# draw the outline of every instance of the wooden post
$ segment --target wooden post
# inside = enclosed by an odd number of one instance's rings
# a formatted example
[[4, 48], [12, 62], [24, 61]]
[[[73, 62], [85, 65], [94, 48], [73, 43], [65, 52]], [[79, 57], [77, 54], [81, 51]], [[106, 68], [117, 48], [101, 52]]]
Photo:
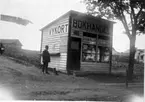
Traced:
[[109, 54], [110, 59], [108, 60], [110, 60], [109, 63], [110, 64], [109, 69], [109, 74], [111, 74], [112, 66], [112, 39], [113, 41], [112, 36], [113, 35], [109, 36], [110, 44], [109, 52], [110, 56]]
[[111, 74], [112, 64], [112, 47], [110, 47], [110, 58], [109, 65], [110, 63], [109, 70], [109, 74]]
[[110, 41], [110, 46], [109, 51], [110, 55], [109, 56], [110, 58], [109, 61], [110, 59], [109, 63], [110, 65], [109, 70], [109, 74], [111, 74], [112, 68], [112, 48], [113, 36], [113, 24], [110, 24], [110, 30], [111, 28], [110, 32], [109, 41], [110, 39], [109, 43]]
[[125, 85], [126, 83], [126, 88], [128, 88], [128, 68], [126, 68], [126, 80]]
[[71, 24], [72, 20], [71, 22], [72, 19], [71, 14], [70, 12], [69, 18], [69, 22], [68, 35], [67, 48], [67, 66], [66, 64], [67, 73], [68, 75], [72, 74], [70, 72], [69, 66], [70, 62], [69, 60], [70, 54], [69, 56], [70, 52], [69, 54], [70, 49], [70, 45], [71, 43], [70, 39], [71, 35]]

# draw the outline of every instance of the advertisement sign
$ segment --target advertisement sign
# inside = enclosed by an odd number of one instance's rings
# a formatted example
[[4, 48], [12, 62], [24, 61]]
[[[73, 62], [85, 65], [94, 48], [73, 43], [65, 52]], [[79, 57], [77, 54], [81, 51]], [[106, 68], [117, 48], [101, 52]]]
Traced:
[[48, 35], [60, 34], [64, 33], [68, 33], [68, 24], [64, 24], [56, 26], [55, 26], [49, 29], [48, 33], [50, 34]]
[[107, 26], [95, 23], [91, 23], [86, 20], [87, 21], [84, 20], [72, 19], [72, 28], [73, 28], [86, 31], [90, 32], [94, 32], [99, 33], [109, 34], [109, 27], [107, 27]]

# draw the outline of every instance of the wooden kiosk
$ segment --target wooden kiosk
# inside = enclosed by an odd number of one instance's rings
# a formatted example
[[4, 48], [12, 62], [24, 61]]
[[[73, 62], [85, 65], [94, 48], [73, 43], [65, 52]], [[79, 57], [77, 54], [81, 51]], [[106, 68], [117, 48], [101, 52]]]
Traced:
[[59, 18], [47, 25], [41, 29], [41, 47], [40, 51], [41, 53], [44, 49], [45, 45], [49, 45], [49, 51], [51, 55], [51, 62], [48, 67], [56, 68], [57, 71], [61, 71], [67, 73], [74, 71], [78, 71], [87, 72], [85, 71], [105, 72], [109, 73], [111, 70], [112, 43], [113, 23], [113, 22], [95, 17], [71, 10]]

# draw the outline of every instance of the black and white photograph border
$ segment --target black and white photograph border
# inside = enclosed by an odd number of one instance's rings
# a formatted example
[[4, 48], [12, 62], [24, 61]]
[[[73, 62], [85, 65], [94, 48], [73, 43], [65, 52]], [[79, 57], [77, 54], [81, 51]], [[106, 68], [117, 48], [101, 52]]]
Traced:
[[145, 62], [144, 58], [145, 54], [145, 42], [144, 44], [145, 36], [145, 0], [56, 0], [0, 0], [0, 100], [3, 101], [81, 101], [122, 102], [144, 102], [144, 72]]

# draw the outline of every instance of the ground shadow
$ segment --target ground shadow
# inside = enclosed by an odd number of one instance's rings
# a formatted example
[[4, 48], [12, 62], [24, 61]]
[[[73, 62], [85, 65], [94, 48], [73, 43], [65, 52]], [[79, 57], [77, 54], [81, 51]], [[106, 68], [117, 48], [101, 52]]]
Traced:
[[[125, 76], [121, 74], [112, 74], [102, 73], [98, 73], [96, 74], [89, 74], [82, 77], [84, 77], [98, 82], [107, 83], [125, 83], [126, 81], [126, 76]], [[130, 83], [139, 82], [143, 82], [143, 76], [134, 76], [133, 80], [129, 82], [132, 82]]]
[[101, 73], [97, 74], [90, 74], [86, 76], [83, 77], [85, 77], [89, 79], [90, 79], [94, 80], [98, 82], [109, 83], [124, 83], [126, 78], [125, 76], [120, 75], [108, 74], [104, 73]]

